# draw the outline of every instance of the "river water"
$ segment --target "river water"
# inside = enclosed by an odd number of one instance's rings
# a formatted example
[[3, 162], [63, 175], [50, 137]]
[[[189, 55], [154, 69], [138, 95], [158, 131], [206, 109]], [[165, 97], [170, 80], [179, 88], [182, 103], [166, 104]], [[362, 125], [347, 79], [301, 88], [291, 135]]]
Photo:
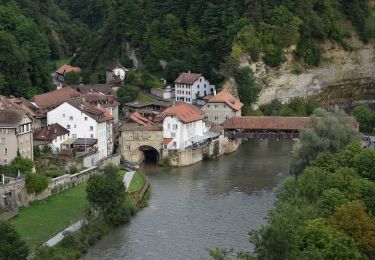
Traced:
[[94, 246], [88, 252], [82, 259], [209, 259], [208, 254], [205, 248], [233, 248], [237, 250], [251, 250], [251, 246], [248, 241], [248, 232], [253, 229], [259, 228], [263, 222], [268, 210], [272, 207], [275, 200], [275, 190], [288, 175], [288, 165], [292, 145], [291, 141], [253, 140], [240, 146], [239, 150], [232, 154], [223, 156], [216, 160], [202, 162], [189, 167], [166, 169], [146, 166], [143, 170], [150, 180], [152, 187], [152, 197], [147, 208], [140, 211], [128, 224], [118, 228], [105, 237]]

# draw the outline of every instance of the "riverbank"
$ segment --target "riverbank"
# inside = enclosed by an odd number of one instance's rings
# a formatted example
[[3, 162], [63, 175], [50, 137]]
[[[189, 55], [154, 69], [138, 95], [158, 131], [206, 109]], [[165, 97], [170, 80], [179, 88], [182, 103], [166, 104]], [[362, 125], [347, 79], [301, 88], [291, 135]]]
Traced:
[[52, 196], [45, 200], [32, 203], [28, 208], [21, 208], [18, 216], [14, 219], [11, 222], [23, 240], [25, 240], [31, 251], [33, 251], [39, 246], [62, 230], [81, 219], [87, 204], [86, 197], [86, 182], [75, 187], [69, 189], [59, 194]]
[[[48, 259], [76, 259], [85, 254], [89, 247], [93, 245], [105, 235], [115, 228], [117, 225], [109, 223], [106, 219], [106, 215], [97, 214], [98, 212], [87, 207], [78, 218], [79, 221], [69, 227], [52, 238], [44, 245], [36, 249], [32, 258], [37, 260]], [[139, 196], [147, 185], [149, 185], [146, 177], [140, 173], [136, 173], [129, 184], [133, 192], [128, 194], [126, 201], [124, 203], [128, 205], [128, 217], [135, 215], [136, 212], [145, 205], [145, 196]], [[126, 174], [124, 171], [119, 171], [118, 174], [122, 180]], [[84, 190], [84, 198], [86, 202], [86, 190]]]

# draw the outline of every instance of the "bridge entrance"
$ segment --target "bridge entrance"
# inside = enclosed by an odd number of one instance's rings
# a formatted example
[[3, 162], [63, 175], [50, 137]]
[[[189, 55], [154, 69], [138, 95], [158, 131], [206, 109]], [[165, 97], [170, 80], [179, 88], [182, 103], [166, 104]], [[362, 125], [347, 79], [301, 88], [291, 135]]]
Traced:
[[145, 163], [152, 164], [156, 164], [158, 163], [160, 158], [160, 154], [154, 147], [148, 146], [142, 146], [138, 149], [143, 153], [143, 160]]

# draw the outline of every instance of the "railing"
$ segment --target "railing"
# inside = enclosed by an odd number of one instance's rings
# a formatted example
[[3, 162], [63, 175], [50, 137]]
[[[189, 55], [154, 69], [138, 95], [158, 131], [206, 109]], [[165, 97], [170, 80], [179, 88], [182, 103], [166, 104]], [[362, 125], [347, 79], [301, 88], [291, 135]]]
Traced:
[[224, 135], [230, 139], [246, 138], [249, 139], [292, 139], [299, 138], [299, 132], [273, 132], [269, 131], [271, 132], [228, 132]]

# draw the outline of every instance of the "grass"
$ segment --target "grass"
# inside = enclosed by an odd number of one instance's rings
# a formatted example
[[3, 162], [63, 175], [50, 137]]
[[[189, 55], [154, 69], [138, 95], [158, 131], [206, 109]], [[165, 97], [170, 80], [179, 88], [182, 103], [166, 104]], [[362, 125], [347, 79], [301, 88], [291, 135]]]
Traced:
[[146, 181], [144, 176], [140, 173], [136, 172], [133, 177], [131, 182], [130, 183], [129, 187], [128, 192], [140, 192], [144, 186]]
[[146, 95], [141, 92], [140, 92], [137, 98], [135, 99], [142, 102], [150, 102], [155, 100], [153, 98]]
[[57, 69], [61, 67], [61, 66], [65, 64], [69, 64], [70, 62], [70, 58], [60, 58], [62, 59], [55, 60], [56, 68]]
[[81, 219], [87, 203], [86, 198], [86, 183], [84, 183], [40, 202], [31, 203], [30, 207], [21, 209], [18, 217], [13, 220], [12, 223], [21, 236], [27, 243], [31, 250], [33, 250], [38, 246], [42, 244], [54, 236], [59, 232]]

